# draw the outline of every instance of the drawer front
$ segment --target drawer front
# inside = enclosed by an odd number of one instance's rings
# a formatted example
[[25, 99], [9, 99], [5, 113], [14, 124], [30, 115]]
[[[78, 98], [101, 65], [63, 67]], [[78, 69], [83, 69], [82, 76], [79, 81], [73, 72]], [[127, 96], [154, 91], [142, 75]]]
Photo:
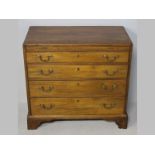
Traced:
[[101, 63], [115, 63], [120, 62], [120, 63], [124, 62], [128, 62], [128, 60], [129, 52], [27, 52], [26, 54], [27, 58], [27, 62], [30, 63], [43, 63], [60, 62], [64, 63], [69, 62], [76, 63], [80, 62], [87, 63], [89, 62], [90, 63], [96, 62]]
[[28, 71], [29, 79], [46, 80], [55, 80], [80, 79], [106, 78], [126, 78], [127, 76], [127, 65], [28, 65]]
[[124, 105], [125, 101], [124, 98], [109, 98], [105, 97], [103, 98], [32, 98], [31, 101], [31, 107], [32, 115], [75, 115], [85, 115], [90, 114], [94, 115], [101, 114], [109, 114], [107, 115], [114, 114], [119, 114], [123, 113], [124, 108], [125, 104]]
[[120, 96], [125, 96], [126, 82], [125, 80], [90, 80], [88, 81], [29, 81], [30, 92], [30, 96], [33, 97], [98, 97], [110, 95], [111, 96], [115, 95]]
[[126, 52], [130, 50], [130, 47], [128, 46], [104, 46], [106, 45], [100, 46], [96, 46], [92, 45], [94, 46], [89, 45], [91, 46], [79, 45], [81, 46], [77, 45], [61, 45], [63, 46], [59, 45], [31, 45], [29, 46], [25, 46], [25, 50], [29, 52], [67, 52], [65, 51], [70, 52], [85, 52], [89, 51], [94, 52]]

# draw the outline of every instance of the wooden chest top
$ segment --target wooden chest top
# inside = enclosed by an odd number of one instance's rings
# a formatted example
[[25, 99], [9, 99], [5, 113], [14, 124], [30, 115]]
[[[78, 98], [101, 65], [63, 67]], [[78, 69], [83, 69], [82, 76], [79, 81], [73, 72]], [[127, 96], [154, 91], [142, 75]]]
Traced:
[[119, 26], [65, 26], [32, 26], [31, 28], [30, 26], [28, 33], [24, 42], [24, 45], [40, 45], [44, 44], [57, 45], [92, 45], [121, 46], [129, 46], [131, 45], [131, 41], [126, 32], [124, 28], [125, 27]]

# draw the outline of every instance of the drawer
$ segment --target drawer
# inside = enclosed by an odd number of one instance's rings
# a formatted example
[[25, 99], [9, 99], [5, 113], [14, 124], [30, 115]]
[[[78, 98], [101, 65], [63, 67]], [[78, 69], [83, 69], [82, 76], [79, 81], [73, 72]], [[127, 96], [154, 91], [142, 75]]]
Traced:
[[28, 65], [28, 73], [29, 79], [46, 80], [57, 80], [78, 79], [82, 79], [107, 78], [126, 78], [127, 76], [127, 65]]
[[82, 45], [59, 45], [61, 44], [57, 45], [53, 45], [47, 44], [49, 45], [32, 45], [26, 46], [24, 47], [27, 53], [28, 52], [89, 52], [87, 51], [95, 52], [108, 52], [106, 51], [111, 52], [127, 52], [131, 49], [130, 48], [129, 46], [108, 46], [102, 45], [104, 46], [99, 45], [101, 46], [95, 45], [97, 46], [93, 45], [94, 46], [88, 45], [90, 46]]
[[32, 98], [31, 101], [31, 109], [32, 115], [75, 115], [86, 115], [93, 114], [91, 115], [104, 114], [108, 114], [106, 115], [115, 114], [122, 114], [124, 109], [125, 103], [125, 102], [124, 98], [109, 98], [105, 97], [103, 98]]
[[111, 96], [115, 95], [119, 96], [123, 96], [125, 95], [126, 85], [126, 80], [89, 80], [87, 81], [29, 81], [30, 95], [32, 97], [97, 97], [110, 95]]
[[27, 52], [26, 54], [27, 62], [30, 63], [47, 63], [56, 62], [67, 63], [65, 62], [72, 63], [79, 63], [77, 62], [88, 63], [88, 62], [91, 63], [95, 62], [102, 63], [119, 63], [117, 62], [123, 63], [128, 62], [128, 60], [129, 52]]

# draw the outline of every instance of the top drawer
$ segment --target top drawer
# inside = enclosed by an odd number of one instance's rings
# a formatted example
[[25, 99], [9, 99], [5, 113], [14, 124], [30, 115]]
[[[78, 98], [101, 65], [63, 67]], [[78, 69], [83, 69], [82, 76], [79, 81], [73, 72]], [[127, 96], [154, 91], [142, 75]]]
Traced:
[[93, 46], [95, 45], [91, 46], [92, 45], [87, 46], [83, 45], [85, 46], [79, 45], [81, 46], [77, 45], [52, 45], [46, 44], [44, 45], [38, 45], [24, 46], [24, 49], [28, 52], [56, 52], [54, 51], [59, 52], [89, 52], [87, 51], [92, 52], [98, 52], [96, 51], [101, 52], [126, 52], [130, 51], [130, 46], [103, 46], [105, 45], [101, 46]]
[[94, 63], [92, 62], [99, 63], [126, 63], [128, 62], [129, 52], [26, 52], [26, 55], [27, 63], [46, 63], [59, 62], [63, 63], [67, 62], [80, 63], [80, 62], [87, 63]]

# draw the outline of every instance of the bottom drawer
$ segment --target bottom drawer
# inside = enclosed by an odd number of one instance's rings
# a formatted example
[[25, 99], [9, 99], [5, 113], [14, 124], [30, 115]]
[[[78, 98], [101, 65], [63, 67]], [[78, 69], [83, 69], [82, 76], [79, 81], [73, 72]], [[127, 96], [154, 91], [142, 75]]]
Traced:
[[31, 98], [31, 109], [32, 115], [87, 115], [92, 114], [90, 115], [107, 114], [122, 114], [124, 110], [125, 102], [124, 98], [119, 98], [103, 97], [101, 98]]

